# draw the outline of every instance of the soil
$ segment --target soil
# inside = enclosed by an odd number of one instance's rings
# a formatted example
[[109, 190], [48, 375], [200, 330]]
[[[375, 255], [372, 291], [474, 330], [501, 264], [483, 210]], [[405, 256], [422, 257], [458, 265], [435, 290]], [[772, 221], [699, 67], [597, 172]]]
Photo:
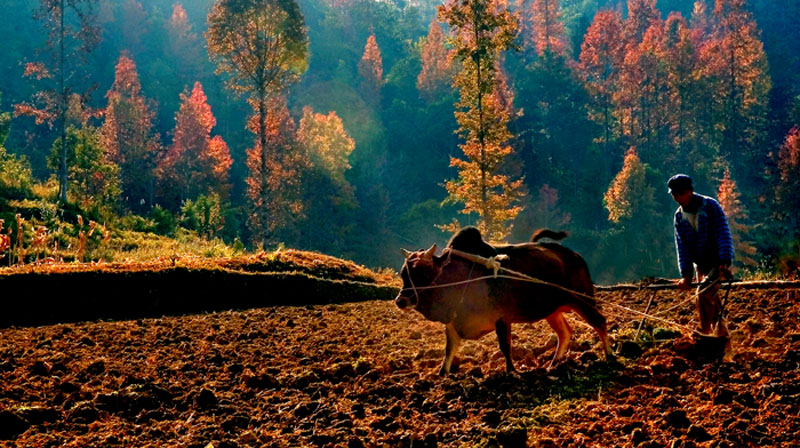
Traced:
[[518, 447], [796, 447], [800, 438], [800, 309], [797, 290], [732, 290], [728, 302], [732, 350], [721, 359], [708, 342], [666, 328], [665, 323], [646, 322], [638, 335], [639, 317], [619, 315], [612, 302], [643, 311], [650, 294], [657, 294], [652, 312], [687, 327], [696, 326], [692, 303], [679, 304], [690, 296], [673, 291], [610, 291], [597, 294], [619, 352], [615, 360], [603, 361], [596, 335], [571, 316], [575, 332], [568, 359], [552, 370], [545, 369], [554, 351], [555, 339], [545, 322], [514, 326], [513, 354], [519, 374], [507, 375], [494, 335], [463, 344], [457, 359], [457, 371], [446, 378], [436, 375], [444, 350], [443, 325], [427, 321], [416, 312], [398, 310], [390, 300], [294, 307], [275, 307], [150, 319], [62, 324], [30, 328], [0, 328], [0, 447], [211, 447], [220, 448], [268, 446], [392, 447], [491, 446]]

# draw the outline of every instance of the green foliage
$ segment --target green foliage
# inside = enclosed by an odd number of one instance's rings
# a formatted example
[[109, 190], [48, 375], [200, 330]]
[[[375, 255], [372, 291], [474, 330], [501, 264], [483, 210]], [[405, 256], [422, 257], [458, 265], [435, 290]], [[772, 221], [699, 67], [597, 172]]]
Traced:
[[12, 198], [19, 199], [31, 196], [31, 190], [34, 182], [31, 169], [26, 159], [9, 153], [4, 147], [0, 145], [0, 200]]
[[226, 208], [217, 192], [206, 196], [200, 196], [195, 200], [186, 200], [181, 208], [179, 219], [179, 224], [186, 229], [196, 231], [201, 235], [211, 238], [218, 237], [224, 228], [225, 224]]
[[155, 233], [166, 236], [171, 236], [175, 229], [175, 219], [173, 215], [169, 210], [165, 209], [158, 205], [156, 205], [151, 211], [150, 215], [155, 224]]
[[[67, 130], [65, 142], [67, 146], [66, 150], [68, 173], [68, 197], [78, 203], [82, 209], [92, 211], [97, 215], [111, 217], [115, 211], [121, 191], [119, 167], [108, 159], [101, 144], [98, 130], [92, 127], [85, 127], [80, 129], [70, 126]], [[48, 166], [51, 170], [56, 171], [60, 165], [62, 152], [60, 138], [53, 143], [51, 152], [47, 160]]]

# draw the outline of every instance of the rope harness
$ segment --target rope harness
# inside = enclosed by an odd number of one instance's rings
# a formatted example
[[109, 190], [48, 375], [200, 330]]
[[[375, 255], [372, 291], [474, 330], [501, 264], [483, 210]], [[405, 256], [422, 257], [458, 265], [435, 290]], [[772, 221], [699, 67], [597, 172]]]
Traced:
[[[723, 280], [718, 277], [684, 301], [665, 310], [659, 312], [655, 315], [635, 310], [622, 305], [607, 301], [599, 301], [594, 297], [551, 282], [546, 281], [502, 266], [500, 262], [508, 259], [508, 255], [500, 255], [488, 258], [450, 248], [445, 251], [449, 251], [447, 264], [449, 260], [449, 256], [453, 255], [483, 266], [492, 271], [493, 275], [487, 275], [460, 281], [442, 284], [434, 284], [439, 275], [427, 286], [416, 287], [413, 281], [407, 259], [402, 267], [407, 270], [409, 281], [415, 298], [419, 304], [419, 291], [447, 288], [457, 286], [465, 285], [476, 282], [491, 279], [505, 279], [533, 283], [555, 288], [567, 293], [589, 305], [593, 305], [597, 302], [614, 307], [625, 312], [639, 316], [643, 318], [657, 321], [688, 332], [693, 332], [691, 328], [673, 321], [668, 320], [658, 316], [680, 307], [684, 305]], [[728, 294], [730, 291], [730, 285], [732, 281], [728, 281]], [[400, 292], [409, 290], [409, 288], [403, 288]], [[620, 313], [615, 315], [620, 318]]]

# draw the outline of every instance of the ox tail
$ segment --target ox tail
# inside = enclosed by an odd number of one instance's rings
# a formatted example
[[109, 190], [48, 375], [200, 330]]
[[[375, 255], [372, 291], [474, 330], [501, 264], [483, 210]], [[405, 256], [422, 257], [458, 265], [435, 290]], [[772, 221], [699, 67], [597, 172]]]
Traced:
[[558, 231], [558, 232], [548, 229], [539, 229], [533, 233], [530, 242], [536, 242], [543, 238], [549, 238], [556, 241], [560, 241], [568, 236], [568, 233], [564, 231]]

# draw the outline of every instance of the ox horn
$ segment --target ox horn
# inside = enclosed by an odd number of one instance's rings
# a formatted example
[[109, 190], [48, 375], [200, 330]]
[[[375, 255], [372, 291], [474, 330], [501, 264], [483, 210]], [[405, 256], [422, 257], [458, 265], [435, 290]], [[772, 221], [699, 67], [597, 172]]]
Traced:
[[402, 253], [405, 259], [411, 258], [409, 257], [414, 253], [405, 249], [401, 248]]
[[435, 254], [437, 248], [436, 244], [434, 244], [423, 254], [423, 258], [432, 259], [432, 258]]

